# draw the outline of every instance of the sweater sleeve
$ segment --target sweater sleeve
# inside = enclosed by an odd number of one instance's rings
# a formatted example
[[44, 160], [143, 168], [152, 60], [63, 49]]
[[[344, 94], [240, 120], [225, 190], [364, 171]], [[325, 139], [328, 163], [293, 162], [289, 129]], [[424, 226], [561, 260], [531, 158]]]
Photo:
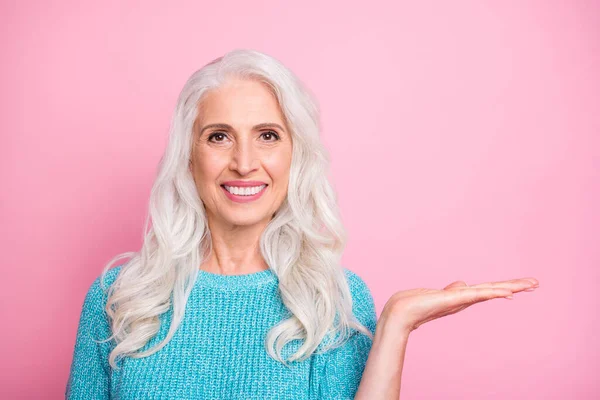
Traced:
[[[338, 400], [353, 399], [358, 388], [372, 344], [372, 339], [360, 332], [354, 331], [350, 337], [342, 346], [318, 355], [316, 364], [318, 384], [318, 399], [334, 399]], [[353, 299], [353, 311], [358, 320], [374, 334], [377, 322], [377, 316], [373, 298], [367, 285], [359, 276], [349, 270], [345, 269]]]
[[[66, 387], [65, 398], [70, 400], [81, 399], [110, 399], [110, 366], [108, 362], [108, 356], [111, 349], [111, 342], [96, 343], [94, 340], [100, 341], [106, 339], [112, 334], [104, 308], [108, 297], [100, 285], [100, 275], [91, 285], [85, 297], [80, 316], [69, 377]], [[110, 269], [107, 274], [106, 283], [110, 284], [115, 275], [115, 269]]]

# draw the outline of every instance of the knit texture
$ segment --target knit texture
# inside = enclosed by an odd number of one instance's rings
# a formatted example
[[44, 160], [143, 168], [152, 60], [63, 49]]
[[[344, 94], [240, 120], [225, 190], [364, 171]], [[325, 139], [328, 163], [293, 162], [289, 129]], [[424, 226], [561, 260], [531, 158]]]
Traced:
[[[290, 362], [287, 367], [271, 358], [266, 351], [264, 343], [267, 332], [277, 323], [291, 315], [280, 299], [277, 277], [271, 269], [245, 275], [221, 275], [200, 270], [187, 304], [184, 318], [170, 342], [158, 352], [143, 358], [125, 358], [117, 364], [122, 368], [113, 371], [108, 363], [108, 355], [114, 346], [114, 342], [96, 343], [92, 339], [106, 339], [111, 333], [105, 310], [107, 294], [100, 286], [100, 275], [91, 285], [83, 303], [66, 391], [66, 399], [262, 399], [296, 400], [309, 399], [353, 399], [358, 388], [372, 343], [369, 337], [355, 330], [350, 338], [342, 346], [321, 354], [313, 354], [307, 360]], [[353, 313], [374, 335], [377, 319], [373, 299], [369, 288], [358, 275], [344, 268], [353, 300]], [[170, 310], [161, 316], [161, 328], [142, 350], [148, 349], [161, 341], [166, 335], [172, 314]], [[295, 352], [303, 342], [299, 340], [294, 340], [284, 347], [282, 353], [284, 359]], [[108, 287], [115, 280], [121, 265], [108, 271], [105, 281]]]

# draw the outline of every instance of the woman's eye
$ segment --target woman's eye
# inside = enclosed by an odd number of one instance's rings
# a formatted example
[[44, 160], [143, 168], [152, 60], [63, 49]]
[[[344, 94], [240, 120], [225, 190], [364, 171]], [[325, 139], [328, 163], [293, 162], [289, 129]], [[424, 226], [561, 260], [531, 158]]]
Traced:
[[[274, 131], [267, 131], [262, 133], [265, 135], [269, 138], [266, 139], [270, 139], [267, 141], [275, 141], [280, 139], [279, 135]], [[275, 137], [275, 140], [269, 140], [274, 137]]]
[[[227, 136], [222, 132], [217, 132], [212, 134], [208, 137], [208, 141], [212, 141], [214, 142], [212, 139], [216, 137], [220, 137], [219, 138]], [[216, 142], [222, 142], [222, 140], [217, 140]]]

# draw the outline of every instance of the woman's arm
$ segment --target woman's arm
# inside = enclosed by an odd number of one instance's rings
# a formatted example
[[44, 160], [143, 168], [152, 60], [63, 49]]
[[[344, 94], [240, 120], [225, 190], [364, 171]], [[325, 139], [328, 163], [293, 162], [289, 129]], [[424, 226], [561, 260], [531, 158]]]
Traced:
[[389, 320], [384, 310], [378, 321], [373, 342], [355, 399], [356, 400], [396, 400], [400, 398], [401, 377], [409, 333], [405, 332], [399, 331], [397, 325], [388, 323]]
[[464, 281], [457, 281], [447, 286], [442, 290], [420, 288], [396, 292], [385, 305], [380, 318], [376, 326], [376, 331], [372, 345], [355, 399], [364, 400], [396, 400], [400, 398], [401, 376], [409, 334], [422, 324], [438, 318], [458, 312], [474, 304], [497, 298], [512, 298], [512, 294], [526, 290], [530, 291], [539, 286], [539, 282], [534, 278], [524, 278], [506, 281], [490, 282], [468, 286]]

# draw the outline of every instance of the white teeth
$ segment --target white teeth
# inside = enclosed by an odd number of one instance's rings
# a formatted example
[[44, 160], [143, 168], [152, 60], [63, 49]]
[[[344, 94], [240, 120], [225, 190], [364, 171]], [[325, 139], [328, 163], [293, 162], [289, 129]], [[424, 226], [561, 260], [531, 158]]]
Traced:
[[227, 189], [226, 190], [235, 195], [239, 195], [246, 196], [257, 194], [259, 192], [265, 187], [266, 187], [266, 184], [263, 185], [254, 187], [238, 187], [223, 185]]

